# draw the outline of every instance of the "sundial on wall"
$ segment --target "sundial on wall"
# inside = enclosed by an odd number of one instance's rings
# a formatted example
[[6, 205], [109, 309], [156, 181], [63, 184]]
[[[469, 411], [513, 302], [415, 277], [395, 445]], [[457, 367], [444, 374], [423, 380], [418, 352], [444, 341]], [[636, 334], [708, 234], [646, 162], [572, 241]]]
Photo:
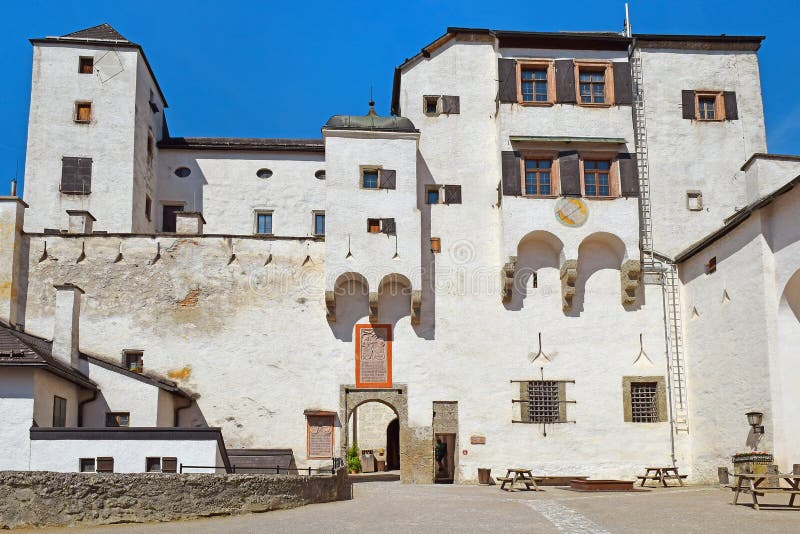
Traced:
[[582, 199], [574, 197], [562, 197], [556, 201], [554, 209], [556, 219], [567, 227], [578, 227], [584, 224], [588, 218], [589, 213], [587, 204]]

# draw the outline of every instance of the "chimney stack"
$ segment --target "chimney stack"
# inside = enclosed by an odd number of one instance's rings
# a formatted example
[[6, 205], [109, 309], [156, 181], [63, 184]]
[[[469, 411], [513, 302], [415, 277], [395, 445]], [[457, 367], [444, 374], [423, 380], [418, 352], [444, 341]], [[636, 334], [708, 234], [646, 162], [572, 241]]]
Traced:
[[62, 363], [77, 369], [79, 365], [79, 321], [81, 296], [85, 291], [73, 284], [54, 285], [56, 292], [56, 307], [54, 321], [54, 330], [52, 348], [52, 356]]
[[92, 234], [93, 222], [96, 221], [95, 217], [87, 211], [83, 210], [66, 210], [69, 217], [68, 233], [73, 234]]
[[205, 222], [201, 212], [176, 212], [176, 233], [184, 235], [202, 235]]

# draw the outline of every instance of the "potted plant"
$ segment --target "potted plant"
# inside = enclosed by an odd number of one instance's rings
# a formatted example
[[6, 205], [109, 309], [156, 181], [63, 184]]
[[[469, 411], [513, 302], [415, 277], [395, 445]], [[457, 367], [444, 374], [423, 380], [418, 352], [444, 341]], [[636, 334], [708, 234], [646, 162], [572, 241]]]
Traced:
[[350, 474], [354, 474], [358, 473], [361, 469], [361, 462], [359, 456], [359, 449], [355, 443], [349, 447], [347, 452], [348, 460], [348, 469]]
[[739, 474], [743, 473], [760, 474], [765, 474], [769, 465], [773, 464], [774, 460], [773, 455], [767, 452], [759, 451], [752, 451], [733, 454], [732, 461], [734, 465], [734, 473]]

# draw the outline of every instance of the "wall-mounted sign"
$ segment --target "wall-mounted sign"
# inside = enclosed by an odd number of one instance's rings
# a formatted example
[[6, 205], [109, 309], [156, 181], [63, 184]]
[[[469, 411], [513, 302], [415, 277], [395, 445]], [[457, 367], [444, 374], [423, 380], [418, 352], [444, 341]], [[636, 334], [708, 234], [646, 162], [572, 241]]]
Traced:
[[334, 415], [307, 415], [307, 456], [309, 459], [318, 458], [323, 458], [327, 459], [333, 457], [333, 449], [334, 445], [333, 441], [334, 433], [333, 434], [334, 419]]
[[470, 443], [474, 445], [484, 445], [486, 442], [486, 437], [481, 435], [472, 435], [470, 438]]
[[356, 347], [356, 375], [355, 379], [356, 387], [363, 388], [390, 388], [392, 384], [392, 327], [388, 324], [358, 324], [355, 331]]
[[554, 210], [556, 219], [564, 225], [570, 227], [578, 227], [584, 224], [588, 218], [589, 213], [587, 204], [582, 199], [574, 197], [562, 197], [556, 201]]

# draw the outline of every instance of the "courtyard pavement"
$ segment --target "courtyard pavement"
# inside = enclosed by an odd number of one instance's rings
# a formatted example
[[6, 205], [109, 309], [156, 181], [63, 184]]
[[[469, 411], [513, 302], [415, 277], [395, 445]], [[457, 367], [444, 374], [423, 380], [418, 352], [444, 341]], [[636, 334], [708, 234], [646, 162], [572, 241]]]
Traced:
[[731, 506], [732, 491], [712, 487], [663, 488], [626, 493], [577, 493], [564, 488], [547, 488], [542, 492], [502, 492], [496, 486], [402, 485], [398, 482], [370, 482], [354, 484], [354, 500], [313, 505], [294, 509], [239, 516], [167, 523], [105, 526], [88, 528], [44, 529], [35, 532], [72, 533], [186, 533], [197, 534], [215, 532], [238, 533], [289, 532], [535, 532], [590, 532], [595, 533], [698, 532], [800, 532], [800, 511], [782, 510], [755, 511], [749, 506]]

